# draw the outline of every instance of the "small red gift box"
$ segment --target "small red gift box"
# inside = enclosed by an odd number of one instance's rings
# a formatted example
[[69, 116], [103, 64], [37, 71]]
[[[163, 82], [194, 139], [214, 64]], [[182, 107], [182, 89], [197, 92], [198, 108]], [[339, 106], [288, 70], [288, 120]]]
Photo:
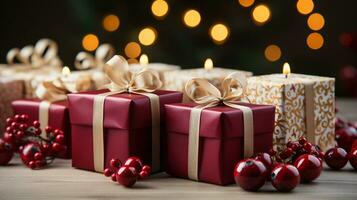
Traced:
[[[110, 159], [114, 158], [118, 158], [123, 161], [130, 156], [138, 156], [146, 163], [151, 163], [152, 155], [152, 142], [151, 138], [152, 128], [152, 118], [149, 98], [143, 95], [131, 93], [121, 93], [112, 95], [105, 97], [103, 112], [103, 148], [102, 150], [104, 154], [103, 163], [104, 168], [108, 166]], [[68, 95], [69, 101], [72, 135], [72, 166], [78, 168], [87, 170], [96, 171], [95, 165], [94, 146], [98, 143], [94, 140], [93, 125], [93, 121], [98, 119], [93, 119], [94, 112], [93, 111], [94, 100], [96, 96], [107, 92], [110, 90], [98, 90], [96, 91], [83, 92]], [[160, 108], [161, 128], [161, 132], [164, 131], [163, 114], [164, 104], [171, 103], [177, 103], [182, 101], [182, 93], [171, 91], [158, 90], [152, 93], [158, 95], [160, 104]], [[161, 153], [166, 152], [161, 149]], [[161, 139], [161, 142], [165, 140]]]
[[[49, 108], [48, 119], [48, 125], [52, 127], [52, 128], [56, 128], [60, 129], [64, 132], [65, 136], [65, 144], [67, 147], [66, 153], [58, 156], [61, 158], [71, 158], [71, 135], [69, 115], [68, 107], [68, 103], [65, 99], [64, 101], [59, 101], [51, 103]], [[12, 102], [12, 107], [15, 114], [28, 114], [30, 121], [39, 120], [40, 104], [42, 100], [36, 99], [23, 99], [21, 100], [16, 100]]]
[[[234, 168], [238, 161], [243, 158], [244, 136], [244, 131], [243, 114], [241, 110], [225, 106], [215, 106], [217, 107], [207, 108], [203, 110], [201, 115], [199, 133], [198, 164], [198, 168], [197, 172], [199, 181], [222, 185], [230, 184], [234, 181], [233, 174]], [[169, 174], [177, 177], [188, 178], [188, 159], [189, 129], [191, 110], [198, 104], [192, 103], [181, 103], [165, 105], [165, 113], [167, 145], [167, 158], [166, 169]], [[253, 115], [253, 126], [254, 134], [253, 138], [254, 144], [254, 153], [268, 151], [272, 146], [272, 140], [273, 136], [275, 107], [268, 105], [258, 105], [243, 103], [238, 104], [251, 108]]]

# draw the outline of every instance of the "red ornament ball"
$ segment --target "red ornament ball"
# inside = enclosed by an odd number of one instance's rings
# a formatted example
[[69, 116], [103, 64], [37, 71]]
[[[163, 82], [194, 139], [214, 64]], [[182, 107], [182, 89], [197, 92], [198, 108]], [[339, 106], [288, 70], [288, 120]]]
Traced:
[[357, 148], [355, 149], [353, 149], [349, 154], [349, 161], [352, 167], [356, 170], [357, 170]]
[[344, 128], [337, 131], [335, 136], [338, 146], [344, 149], [348, 152], [351, 150], [352, 145], [355, 140], [357, 140], [357, 131], [355, 127], [350, 126], [345, 128]]
[[271, 181], [273, 186], [279, 191], [284, 192], [288, 192], [292, 190], [298, 185], [300, 181], [300, 177], [298, 169], [294, 166], [289, 164], [280, 164], [272, 170], [271, 177]]
[[125, 161], [124, 165], [128, 166], [133, 167], [136, 169], [136, 172], [140, 172], [142, 169], [143, 165], [141, 159], [137, 157], [130, 157]]
[[265, 166], [261, 161], [254, 159], [249, 158], [241, 161], [236, 165], [234, 172], [234, 178], [237, 185], [238, 185], [245, 190], [251, 191], [255, 191], [262, 187], [264, 185], [268, 172], [267, 168]]
[[[20, 154], [20, 156], [22, 160], [23, 163], [32, 169], [38, 168], [43, 166], [45, 162], [42, 156], [43, 154], [41, 145], [37, 143], [27, 143], [23, 148]], [[40, 161], [38, 162], [36, 164], [36, 161]], [[40, 154], [41, 156], [38, 155]], [[37, 158], [39, 159], [36, 159]]]
[[322, 166], [322, 162], [316, 157], [312, 155], [306, 154], [304, 154], [297, 158], [297, 159], [294, 163], [294, 165], [298, 170], [302, 181], [306, 182], [310, 182], [314, 180], [319, 177], [321, 173], [323, 168]]
[[332, 148], [328, 150], [325, 154], [324, 158], [326, 163], [331, 169], [338, 170], [342, 168], [347, 164], [348, 160], [348, 155], [346, 151], [342, 148], [336, 147], [337, 148]]
[[135, 184], [138, 177], [138, 174], [135, 168], [130, 166], [125, 165], [121, 167], [120, 167], [116, 174], [116, 180], [122, 185], [126, 187], [130, 187], [134, 185]]
[[12, 158], [14, 153], [11, 144], [7, 143], [2, 139], [0, 137], [0, 165], [7, 165], [10, 161]]
[[110, 167], [114, 168], [115, 170], [115, 168], [118, 169], [120, 168], [122, 164], [120, 160], [118, 159], [114, 159], [114, 158], [110, 160]]

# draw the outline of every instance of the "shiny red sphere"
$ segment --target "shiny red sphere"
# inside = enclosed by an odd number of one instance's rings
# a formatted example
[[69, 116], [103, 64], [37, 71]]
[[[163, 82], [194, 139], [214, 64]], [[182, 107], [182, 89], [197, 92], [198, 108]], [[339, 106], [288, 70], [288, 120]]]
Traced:
[[337, 148], [332, 148], [328, 150], [325, 154], [324, 158], [326, 163], [331, 169], [338, 170], [342, 168], [347, 164], [348, 160], [348, 155], [346, 151], [342, 148], [336, 147]]
[[0, 165], [7, 165], [10, 161], [12, 158], [14, 153], [12, 148], [11, 144], [6, 143], [3, 139], [0, 138]]
[[355, 128], [351, 126], [344, 128], [337, 131], [336, 132], [335, 136], [338, 146], [344, 149], [348, 152], [351, 150], [352, 145], [355, 140], [357, 140], [357, 132], [356, 128]]
[[125, 166], [120, 167], [116, 174], [116, 178], [118, 182], [122, 185], [126, 187], [130, 187], [134, 185], [135, 184], [138, 177], [138, 174], [135, 168], [134, 167], [123, 165]]
[[273, 186], [279, 191], [284, 192], [288, 192], [292, 190], [298, 185], [300, 181], [300, 177], [298, 169], [294, 166], [289, 164], [280, 164], [272, 170], [271, 177], [271, 181]]
[[262, 187], [264, 185], [268, 172], [267, 168], [265, 166], [261, 161], [254, 159], [249, 158], [241, 161], [236, 165], [234, 172], [234, 178], [237, 185], [238, 185], [245, 190], [251, 191], [255, 191]]
[[[21, 160], [22, 158], [23, 163], [31, 168], [34, 166], [35, 166], [35, 155], [37, 153], [41, 153], [43, 156], [41, 145], [37, 143], [29, 143], [24, 146], [20, 154]], [[34, 163], [34, 164], [31, 164], [31, 167], [29, 162]], [[32, 161], [34, 161], [34, 162], [30, 162]]]
[[355, 149], [353, 149], [349, 154], [349, 161], [352, 167], [356, 170], [357, 170], [357, 148]]
[[142, 170], [143, 165], [141, 159], [140, 159], [137, 157], [130, 157], [125, 161], [124, 165], [132, 167], [134, 167], [138, 173]]
[[118, 159], [113, 159], [115, 158], [111, 159], [109, 165], [110, 163], [110, 167], [118, 169], [120, 168], [122, 164], [120, 160]]
[[294, 165], [298, 170], [302, 181], [306, 182], [310, 182], [314, 180], [319, 177], [322, 171], [323, 167], [322, 162], [316, 157], [312, 155], [306, 154], [304, 154], [297, 158], [297, 159], [294, 163]]

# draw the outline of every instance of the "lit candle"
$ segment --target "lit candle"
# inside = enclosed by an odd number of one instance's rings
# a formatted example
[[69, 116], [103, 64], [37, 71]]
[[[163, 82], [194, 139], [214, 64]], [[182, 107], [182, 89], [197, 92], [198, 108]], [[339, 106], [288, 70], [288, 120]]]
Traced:
[[148, 65], [149, 61], [148, 56], [145, 54], [143, 54], [140, 56], [139, 63], [144, 66]]
[[283, 66], [283, 74], [284, 74], [287, 79], [288, 77], [289, 76], [291, 72], [289, 63], [285, 62]]
[[208, 71], [212, 70], [213, 68], [213, 62], [211, 58], [207, 58], [204, 63], [204, 69]]

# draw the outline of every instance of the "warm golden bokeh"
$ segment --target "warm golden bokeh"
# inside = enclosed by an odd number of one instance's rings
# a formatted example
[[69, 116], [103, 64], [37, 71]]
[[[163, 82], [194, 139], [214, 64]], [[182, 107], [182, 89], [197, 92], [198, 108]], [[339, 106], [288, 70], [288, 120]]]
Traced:
[[149, 63], [149, 59], [147, 55], [146, 54], [142, 54], [139, 59], [139, 63], [142, 65], [147, 65]]
[[239, 4], [244, 7], [249, 7], [253, 5], [255, 1], [256, 0], [239, 0]]
[[93, 34], [88, 34], [84, 36], [82, 40], [82, 45], [84, 49], [88, 51], [93, 51], [97, 49], [95, 48], [97, 48], [99, 44], [99, 40], [97, 36]]
[[281, 50], [279, 46], [273, 44], [268, 46], [267, 46], [264, 53], [266, 59], [272, 62], [279, 60], [281, 56]]
[[225, 42], [229, 35], [229, 30], [227, 26], [223, 24], [219, 23], [217, 24], [216, 24], [211, 27], [209, 32], [211, 37], [216, 44], [221, 44]]
[[152, 4], [151, 6], [151, 10], [154, 16], [159, 17], [157, 18], [161, 18], [167, 15], [169, 8], [169, 7], [168, 3], [164, 0], [155, 0]]
[[138, 38], [141, 44], [145, 45], [146, 46], [152, 45], [155, 41], [157, 37], [157, 33], [155, 29], [153, 27], [149, 27], [142, 29], [139, 34], [138, 37]]
[[321, 48], [322, 47], [324, 43], [324, 39], [322, 35], [316, 32], [310, 34], [309, 35], [306, 40], [306, 42], [309, 48], [316, 50]]
[[325, 23], [324, 17], [320, 14], [318, 13], [315, 13], [311, 14], [308, 18], [307, 23], [310, 29], [315, 30], [313, 31], [317, 31], [321, 29], [322, 29]]
[[201, 20], [201, 18], [200, 13], [196, 10], [193, 9], [186, 11], [184, 15], [183, 20], [186, 26], [190, 27], [194, 27], [198, 26]]
[[137, 58], [141, 53], [141, 49], [140, 45], [136, 42], [131, 42], [127, 44], [125, 48], [125, 53], [128, 58]]
[[312, 12], [314, 8], [314, 2], [311, 0], [298, 0], [296, 6], [299, 13], [306, 15]]
[[271, 17], [271, 13], [269, 7], [266, 5], [265, 5], [262, 4], [257, 6], [253, 9], [252, 14], [254, 21], [260, 24], [267, 22], [270, 18]]
[[136, 59], [134, 58], [129, 58], [128, 60], [127, 58], [127, 62], [130, 64], [136, 64], [140, 62]]
[[107, 15], [103, 20], [102, 24], [104, 29], [107, 31], [112, 32], [118, 29], [120, 24], [120, 20], [119, 20], [118, 16], [111, 14], [112, 15]]

